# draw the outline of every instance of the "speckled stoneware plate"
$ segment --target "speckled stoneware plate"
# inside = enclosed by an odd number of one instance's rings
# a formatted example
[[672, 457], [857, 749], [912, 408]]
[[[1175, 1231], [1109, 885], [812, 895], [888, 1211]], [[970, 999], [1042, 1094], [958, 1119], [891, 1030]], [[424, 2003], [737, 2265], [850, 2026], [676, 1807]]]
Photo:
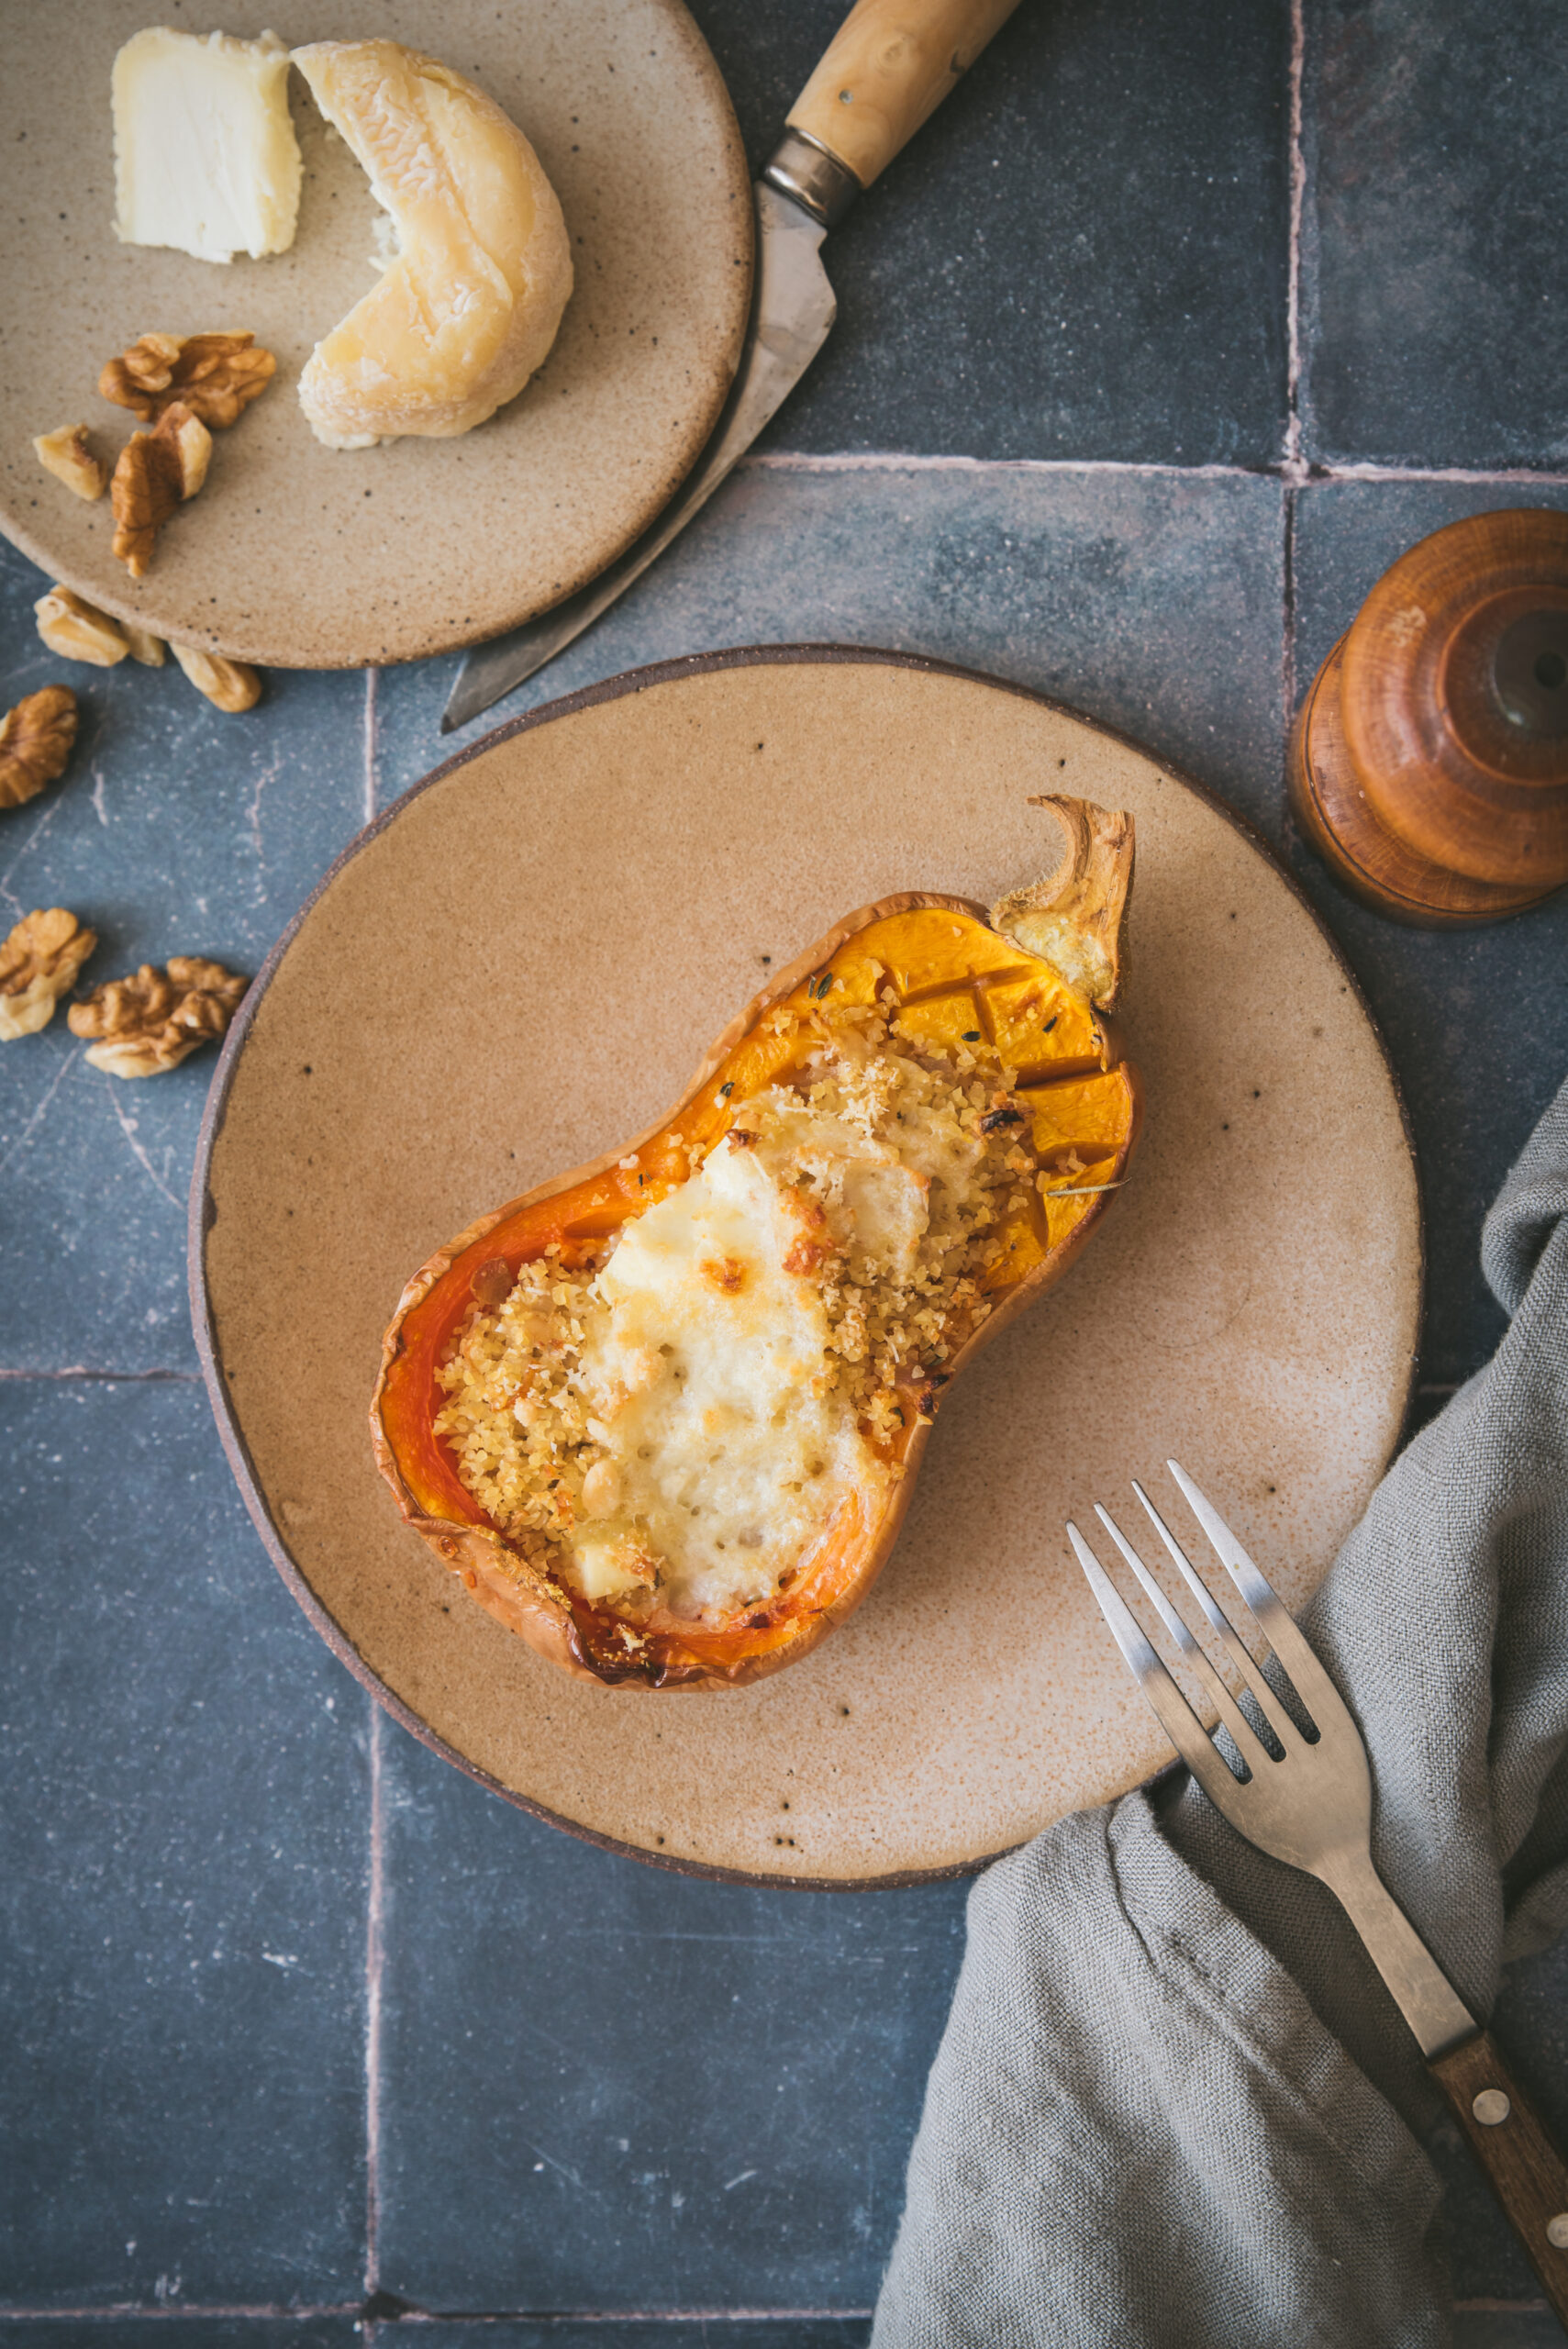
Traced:
[[[146, 0], [72, 0], [69, 7], [13, 7], [6, 14], [0, 104], [6, 301], [0, 307], [0, 529], [55, 579], [152, 630], [265, 665], [341, 666], [406, 659], [483, 640], [547, 607], [602, 570], [661, 509], [706, 440], [733, 374], [746, 327], [751, 270], [751, 205], [744, 156], [728, 95], [711, 54], [679, 0], [254, 0], [254, 14], [161, 9]], [[252, 35], [270, 26], [292, 45], [375, 33], [426, 50], [473, 79], [530, 138], [561, 199], [572, 239], [576, 286], [548, 362], [518, 398], [467, 436], [334, 453], [316, 442], [294, 389], [311, 348], [370, 287], [375, 205], [361, 170], [293, 74], [292, 101], [306, 173], [295, 248], [287, 255], [217, 265], [116, 241], [109, 71], [118, 45], [146, 24], [161, 21]], [[270, 389], [217, 443], [206, 486], [162, 531], [149, 576], [136, 584], [112, 554], [109, 500], [83, 504], [38, 465], [32, 436], [86, 420], [96, 450], [112, 459], [137, 422], [95, 394], [102, 364], [145, 331], [183, 332], [250, 328], [280, 362]]]
[[[1335, 948], [1265, 850], [1214, 801], [1138, 747], [1029, 692], [906, 656], [798, 648], [716, 655], [639, 672], [529, 714], [413, 789], [339, 860], [249, 994], [217, 1074], [193, 1195], [192, 1278], [198, 1336], [223, 1436], [255, 1520], [289, 1585], [336, 1651], [409, 1729], [505, 1795], [595, 1840], [677, 1865], [770, 1880], [861, 1885], [968, 1869], [1063, 1814], [1140, 1782], [1169, 1758], [1067, 1549], [1062, 1522], [1178, 1455], [1221, 1505], [1292, 1604], [1306, 1598], [1364, 1505], [1397, 1437], [1407, 1393], [1422, 1280], [1417, 1187], [1399, 1100], [1376, 1033]], [[744, 1691], [660, 1696], [573, 1682], [485, 1615], [403, 1522], [372, 1463], [366, 1416], [383, 1332], [407, 1275], [480, 1211], [649, 1126], [761, 978], [861, 903], [911, 887], [991, 900], [1055, 861], [1055, 835], [1028, 795], [1061, 788], [1135, 812], [1139, 847], [1124, 1033], [1147, 1083], [1147, 1126], [1131, 1181], [1074, 1271], [983, 1355], [944, 1403], [901, 1541], [862, 1609], [802, 1663]]]

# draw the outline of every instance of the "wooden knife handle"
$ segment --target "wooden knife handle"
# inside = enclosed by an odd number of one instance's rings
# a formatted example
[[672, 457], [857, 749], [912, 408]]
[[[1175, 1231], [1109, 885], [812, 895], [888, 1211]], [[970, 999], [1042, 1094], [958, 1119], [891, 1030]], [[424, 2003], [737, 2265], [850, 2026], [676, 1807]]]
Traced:
[[1568, 2325], [1568, 2168], [1532, 2108], [1513, 2081], [1490, 2035], [1484, 2031], [1430, 2063], [1429, 2068], [1444, 2090], [1557, 2315]]
[[857, 0], [787, 117], [791, 128], [820, 144], [849, 170], [862, 188], [869, 186], [908, 140], [1014, 10], [1018, 0]]

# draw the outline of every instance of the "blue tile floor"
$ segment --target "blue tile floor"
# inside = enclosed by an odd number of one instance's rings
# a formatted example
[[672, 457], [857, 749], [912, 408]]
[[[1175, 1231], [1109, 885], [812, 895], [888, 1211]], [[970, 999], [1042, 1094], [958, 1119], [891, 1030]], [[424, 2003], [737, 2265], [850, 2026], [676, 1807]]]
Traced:
[[[96, 1074], [61, 1023], [0, 1053], [0, 1404], [8, 1475], [3, 1642], [0, 2349], [140, 2348], [176, 2335], [192, 2349], [335, 2349], [428, 2313], [417, 2336], [444, 2349], [813, 2349], [864, 2342], [923, 2087], [962, 1944], [962, 1886], [867, 1896], [779, 1894], [668, 1876], [569, 1842], [450, 1772], [372, 1708], [292, 1607], [238, 1503], [197, 1377], [184, 1298], [183, 1209], [210, 1059], [139, 1087]], [[1562, 327], [1568, 263], [1540, 205], [1568, 160], [1568, 65], [1543, 4], [1489, 15], [1420, 0], [1226, 0], [1198, 23], [1173, 0], [1091, 0], [1073, 10], [1028, 7], [828, 248], [843, 312], [830, 346], [758, 452], [655, 573], [502, 715], [639, 663], [732, 643], [831, 640], [916, 649], [1041, 687], [1142, 738], [1242, 809], [1284, 858], [1344, 948], [1390, 1041], [1422, 1162], [1431, 1259], [1419, 1408], [1430, 1411], [1487, 1353], [1499, 1326], [1475, 1265], [1484, 1206], [1568, 1063], [1568, 903], [1468, 937], [1396, 930], [1340, 896], [1292, 834], [1282, 790], [1284, 732], [1315, 667], [1389, 560], [1444, 520], [1506, 503], [1568, 505]], [[218, 716], [172, 670], [73, 671], [84, 730], [68, 777], [0, 823], [0, 908], [67, 903], [102, 934], [91, 977], [195, 950], [251, 973], [335, 852], [454, 744], [436, 732], [455, 660], [376, 674], [272, 674], [255, 714]], [[1455, 2137], [1438, 2139], [1461, 2349], [1539, 2349], [1563, 2339]], [[756, 158], [838, 17], [838, 0], [697, 0]], [[1568, 1957], [1559, 1950], [1513, 1969], [1495, 2025], [1517, 2068], [1568, 2137]], [[31, 630], [39, 574], [0, 550], [0, 707], [59, 672]]]

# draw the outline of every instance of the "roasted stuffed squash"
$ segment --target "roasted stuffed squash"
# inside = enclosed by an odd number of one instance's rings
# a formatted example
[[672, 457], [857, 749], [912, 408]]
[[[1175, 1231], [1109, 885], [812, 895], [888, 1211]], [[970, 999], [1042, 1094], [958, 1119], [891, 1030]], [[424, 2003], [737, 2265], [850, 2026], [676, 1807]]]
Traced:
[[653, 1689], [734, 1687], [797, 1661], [861, 1600], [893, 1546], [936, 1408], [974, 1351], [1063, 1273], [1115, 1197], [1138, 1135], [1140, 1086], [1109, 1021], [1134, 852], [1130, 818], [1052, 797], [1067, 851], [1050, 880], [984, 908], [957, 897], [911, 893], [859, 908], [776, 979], [715, 1042], [681, 1102], [650, 1133], [485, 1215], [430, 1259], [407, 1285], [387, 1333], [371, 1416], [376, 1457], [407, 1520], [491, 1613], [568, 1671], [613, 1686]]

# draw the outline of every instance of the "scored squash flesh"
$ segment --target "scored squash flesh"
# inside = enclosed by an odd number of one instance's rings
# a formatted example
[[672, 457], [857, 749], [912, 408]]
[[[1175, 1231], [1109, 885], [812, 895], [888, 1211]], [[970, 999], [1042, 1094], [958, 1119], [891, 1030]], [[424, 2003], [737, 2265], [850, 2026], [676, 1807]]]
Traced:
[[492, 1614], [566, 1670], [606, 1685], [649, 1689], [735, 1687], [797, 1661], [861, 1600], [894, 1544], [939, 1401], [976, 1349], [1065, 1271], [1116, 1195], [1137, 1138], [1140, 1092], [1110, 1023], [1133, 851], [1130, 819], [1074, 800], [1046, 798], [1067, 845], [1056, 874], [986, 909], [959, 897], [912, 892], [858, 909], [774, 980], [716, 1041], [681, 1102], [645, 1136], [484, 1216], [429, 1260], [407, 1285], [387, 1334], [371, 1415], [375, 1455], [406, 1518]]

